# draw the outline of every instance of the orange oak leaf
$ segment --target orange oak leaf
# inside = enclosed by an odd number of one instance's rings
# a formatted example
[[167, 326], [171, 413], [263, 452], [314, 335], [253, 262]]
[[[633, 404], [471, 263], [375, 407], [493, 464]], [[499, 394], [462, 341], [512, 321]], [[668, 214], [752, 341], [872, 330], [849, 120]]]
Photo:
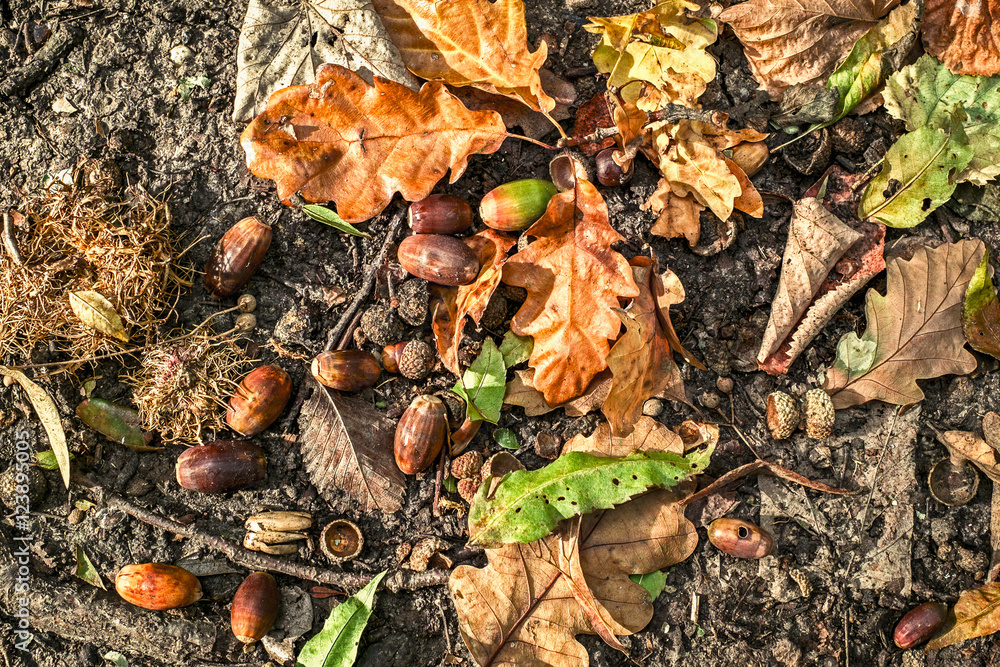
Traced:
[[650, 230], [651, 233], [668, 239], [682, 237], [686, 238], [690, 247], [694, 247], [699, 243], [701, 230], [700, 213], [705, 207], [696, 201], [693, 195], [679, 196], [675, 194], [666, 179], [661, 178], [656, 189], [645, 203], [640, 205], [641, 210], [649, 210], [658, 214], [658, 218]]
[[450, 0], [446, 2], [427, 0], [375, 0], [374, 4], [393, 42], [400, 51], [406, 65], [414, 74], [425, 79], [444, 82], [457, 86], [471, 86], [520, 100], [536, 111], [550, 112], [555, 106], [555, 101], [543, 90], [538, 71], [546, 61], [547, 47], [543, 41], [534, 53], [528, 50], [524, 4], [519, 0]]
[[[678, 276], [668, 268], [664, 268], [663, 272], [657, 274], [655, 264], [654, 271], [651, 276], [650, 283], [652, 293], [656, 300], [657, 307], [656, 311], [665, 335], [672, 349], [681, 355], [691, 365], [701, 370], [708, 370], [699, 360], [682, 345], [673, 326], [669, 313], [669, 307], [682, 303], [687, 296]], [[661, 393], [660, 397], [664, 397]]]
[[926, 0], [924, 19], [921, 25], [923, 40], [927, 52], [939, 59], [955, 74], [981, 75], [987, 76], [1000, 73], [1000, 0]]
[[435, 285], [431, 285], [429, 309], [432, 315], [432, 328], [439, 357], [446, 368], [456, 375], [461, 376], [461, 372], [458, 360], [458, 347], [456, 343], [459, 335], [459, 330], [457, 312], [457, 288]]
[[634, 430], [626, 436], [614, 436], [608, 423], [600, 423], [591, 435], [579, 434], [567, 441], [561, 453], [582, 452], [605, 457], [625, 457], [637, 451], [654, 452], [672, 452], [684, 456], [686, 448], [684, 441], [677, 433], [651, 417], [641, 416], [635, 424]]
[[536, 240], [506, 262], [503, 271], [503, 282], [527, 289], [528, 297], [512, 320], [511, 328], [517, 335], [531, 335], [534, 342], [529, 364], [535, 371], [534, 382], [550, 405], [564, 403], [583, 393], [594, 376], [605, 368], [611, 340], [617, 338], [622, 323], [612, 309], [619, 306], [618, 299], [636, 297], [639, 293], [626, 259], [610, 247], [624, 238], [609, 225], [607, 206], [596, 188], [589, 181], [577, 180], [576, 188], [554, 195], [543, 217], [524, 232]]
[[1000, 631], [1000, 583], [986, 583], [975, 589], [963, 591], [955, 605], [950, 611], [944, 625], [925, 647], [925, 651], [936, 651], [961, 641], [989, 635]]
[[416, 93], [399, 84], [376, 77], [374, 87], [344, 67], [321, 64], [314, 84], [284, 88], [271, 96], [266, 109], [248, 125], [241, 137], [249, 168], [255, 175], [275, 181], [279, 197], [287, 204], [297, 191], [309, 202], [335, 201], [340, 217], [349, 223], [367, 220], [383, 210], [397, 191], [408, 201], [418, 201], [428, 196], [436, 183], [450, 170], [452, 183], [465, 171], [470, 154], [496, 152], [507, 134], [499, 114], [491, 111], [469, 111], [439, 83], [427, 83]]
[[556, 129], [552, 121], [565, 120], [574, 116], [571, 106], [575, 103], [577, 93], [573, 84], [555, 75], [548, 68], [542, 68], [539, 72], [543, 90], [555, 100], [555, 108], [547, 114], [535, 110], [526, 105], [518, 99], [487, 92], [478, 88], [453, 86], [448, 89], [471, 110], [494, 110], [500, 114], [507, 128], [520, 127], [524, 135], [538, 140]]

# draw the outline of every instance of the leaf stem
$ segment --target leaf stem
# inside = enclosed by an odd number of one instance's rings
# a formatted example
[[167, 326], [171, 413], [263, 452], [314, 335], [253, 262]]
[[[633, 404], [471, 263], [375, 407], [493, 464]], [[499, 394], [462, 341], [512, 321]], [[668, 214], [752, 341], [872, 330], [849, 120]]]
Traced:
[[[552, 150], [553, 151], [558, 150], [558, 147], [550, 145], [535, 139], [526, 136], [508, 132], [505, 136], [512, 138], [519, 139], [539, 146], [548, 150]], [[566, 136], [564, 132], [562, 136]], [[560, 132], [562, 129], [560, 126]]]

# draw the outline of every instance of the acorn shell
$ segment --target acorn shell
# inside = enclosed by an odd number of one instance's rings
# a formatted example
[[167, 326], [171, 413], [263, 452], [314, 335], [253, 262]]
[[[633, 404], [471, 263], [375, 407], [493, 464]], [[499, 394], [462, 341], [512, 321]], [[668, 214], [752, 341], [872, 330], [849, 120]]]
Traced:
[[768, 555], [771, 551], [773, 544], [771, 536], [763, 529], [752, 523], [732, 518], [720, 518], [712, 522], [708, 529], [708, 537], [712, 544], [725, 553], [738, 558], [758, 559]]
[[231, 625], [233, 633], [237, 639], [246, 644], [251, 644], [261, 639], [271, 628], [278, 614], [280, 603], [280, 592], [273, 576], [265, 572], [254, 572], [247, 577], [235, 593], [231, 609]]
[[258, 446], [244, 440], [221, 440], [202, 445], [188, 448], [178, 458], [175, 468], [176, 478], [179, 485], [190, 490], [206, 493], [217, 493], [250, 487], [266, 477], [266, 458], [262, 449]]
[[209, 292], [220, 299], [234, 295], [249, 283], [255, 273], [260, 266], [272, 240], [272, 229], [255, 217], [248, 217], [239, 221], [225, 233], [215, 247], [206, 265], [204, 283]]
[[291, 395], [292, 383], [288, 374], [279, 367], [272, 365], [265, 365], [254, 370], [245, 377], [230, 400], [226, 415], [226, 423], [235, 431], [246, 436], [251, 436], [261, 432], [275, 421], [284, 409]]
[[415, 234], [404, 239], [400, 242], [397, 252], [397, 258], [401, 266], [410, 274], [436, 284], [448, 286], [457, 286], [471, 283], [479, 274], [480, 264], [475, 252], [467, 245], [454, 237], [436, 234]]
[[438, 397], [430, 395], [420, 395], [415, 398], [400, 419], [395, 432], [394, 445], [395, 460], [400, 470], [406, 474], [415, 474], [429, 467], [438, 455], [446, 439], [448, 430], [447, 414], [443, 403]]
[[187, 606], [201, 599], [203, 594], [200, 582], [194, 575], [181, 567], [159, 563], [125, 565], [118, 573], [115, 582], [115, 589], [121, 597], [131, 604], [151, 610], [163, 610]]
[[410, 205], [408, 211], [408, 224], [415, 233], [428, 234], [457, 234], [470, 228], [472, 219], [472, 210], [468, 202], [456, 196], [445, 194], [435, 194]]
[[311, 367], [311, 373], [316, 380], [328, 387], [342, 391], [356, 392], [372, 386], [378, 381], [381, 371], [378, 361], [373, 355], [362, 350], [353, 349], [323, 352], [313, 359]]
[[766, 413], [767, 425], [774, 440], [789, 438], [799, 425], [801, 416], [799, 400], [779, 390], [768, 395], [766, 405]]
[[344, 562], [355, 558], [362, 550], [364, 543], [364, 537], [358, 526], [347, 520], [340, 519], [333, 521], [325, 526], [320, 537], [320, 546], [325, 555], [333, 562]]

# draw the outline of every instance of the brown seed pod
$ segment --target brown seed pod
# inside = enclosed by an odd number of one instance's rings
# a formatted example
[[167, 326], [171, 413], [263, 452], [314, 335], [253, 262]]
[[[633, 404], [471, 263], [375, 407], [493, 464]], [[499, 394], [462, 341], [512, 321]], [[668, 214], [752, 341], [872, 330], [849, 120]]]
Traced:
[[311, 367], [311, 373], [318, 382], [334, 389], [353, 392], [360, 391], [375, 384], [380, 376], [381, 369], [377, 360], [372, 354], [361, 350], [338, 350], [334, 351], [323, 352], [313, 359]]
[[187, 489], [204, 493], [217, 493], [249, 487], [262, 480], [266, 474], [266, 458], [262, 449], [258, 446], [243, 440], [220, 440], [203, 445], [192, 447], [183, 452], [178, 458], [175, 469], [178, 484]]
[[206, 265], [204, 283], [209, 292], [220, 299], [231, 296], [247, 285], [259, 267], [271, 243], [272, 231], [270, 227], [254, 217], [247, 217], [238, 222], [226, 232], [215, 247]]
[[325, 526], [320, 537], [320, 546], [325, 555], [333, 562], [344, 562], [355, 558], [361, 551], [364, 544], [364, 537], [358, 526], [349, 521], [341, 519], [333, 521]]
[[769, 150], [766, 144], [762, 141], [756, 142], [743, 142], [732, 148], [732, 160], [750, 177], [758, 173], [769, 157]]
[[187, 606], [201, 599], [203, 595], [201, 584], [195, 576], [183, 568], [171, 565], [158, 563], [131, 564], [122, 568], [116, 576], [115, 585], [116, 590], [121, 597], [131, 604], [151, 610], [164, 610]]
[[458, 480], [475, 478], [478, 479], [484, 462], [482, 455], [479, 451], [470, 451], [454, 459], [451, 463], [451, 474]]
[[607, 187], [614, 187], [626, 184], [630, 181], [634, 172], [634, 168], [630, 161], [628, 170], [623, 169], [613, 158], [616, 148], [608, 148], [599, 152], [596, 157], [597, 176], [599, 183]]
[[394, 449], [395, 459], [400, 470], [406, 474], [415, 474], [429, 467], [438, 455], [447, 437], [448, 426], [446, 410], [442, 402], [438, 397], [430, 395], [420, 395], [415, 398], [400, 419], [395, 432]]
[[785, 392], [776, 391], [767, 396], [767, 424], [772, 436], [776, 440], [787, 438], [798, 428], [801, 414], [798, 400]]
[[265, 572], [254, 572], [245, 579], [234, 595], [231, 611], [231, 628], [237, 639], [246, 644], [251, 644], [261, 639], [271, 628], [277, 616], [280, 604], [280, 592], [273, 576]]
[[424, 342], [419, 340], [412, 340], [387, 346], [383, 349], [382, 358], [383, 364], [389, 372], [398, 373], [411, 380], [420, 380], [428, 376], [435, 365], [436, 357], [434, 350]]
[[255, 297], [250, 294], [246, 293], [239, 296], [237, 303], [238, 309], [243, 313], [251, 313], [257, 308], [257, 302]]
[[251, 436], [261, 432], [273, 423], [284, 409], [290, 397], [292, 386], [291, 378], [279, 367], [272, 365], [265, 365], [255, 369], [244, 378], [230, 400], [226, 415], [226, 423], [235, 431], [246, 436]]
[[894, 632], [894, 642], [900, 649], [910, 649], [927, 641], [939, 630], [946, 620], [948, 613], [948, 606], [939, 602], [926, 602], [916, 607], [903, 616], [897, 625]]
[[830, 396], [823, 389], [812, 389], [805, 394], [802, 400], [801, 410], [805, 423], [805, 431], [808, 438], [815, 439], [824, 439], [830, 436], [835, 418], [835, 410]]
[[255, 315], [251, 313], [242, 313], [235, 319], [234, 328], [238, 331], [244, 333], [248, 333], [254, 330], [257, 325], [257, 321]]
[[708, 528], [708, 537], [712, 544], [722, 551], [732, 556], [740, 558], [758, 559], [768, 555], [771, 551], [773, 543], [771, 536], [764, 530], [753, 523], [731, 518], [721, 518], [713, 521]]
[[399, 245], [397, 252], [397, 258], [401, 266], [410, 274], [436, 284], [448, 286], [457, 286], [471, 283], [478, 275], [480, 268], [479, 260], [471, 248], [458, 239], [450, 236], [435, 234], [415, 234], [404, 239]]
[[415, 233], [426, 234], [455, 234], [465, 231], [470, 227], [472, 219], [472, 210], [468, 202], [456, 196], [444, 194], [435, 194], [410, 205], [408, 211], [408, 224]]

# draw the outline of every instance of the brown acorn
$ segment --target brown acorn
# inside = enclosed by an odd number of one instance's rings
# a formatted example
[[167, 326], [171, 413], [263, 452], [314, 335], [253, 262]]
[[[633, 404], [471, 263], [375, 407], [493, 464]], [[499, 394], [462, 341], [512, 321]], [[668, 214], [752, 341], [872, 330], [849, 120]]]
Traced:
[[946, 620], [948, 613], [948, 606], [939, 602], [926, 602], [916, 607], [903, 616], [897, 625], [894, 632], [894, 642], [900, 649], [910, 649], [927, 641], [939, 630]]
[[203, 595], [201, 584], [195, 576], [181, 567], [158, 563], [126, 565], [116, 575], [115, 585], [116, 590], [121, 597], [131, 604], [151, 610], [164, 610], [187, 606], [201, 599]]
[[344, 562], [355, 558], [361, 551], [364, 544], [364, 537], [358, 526], [349, 521], [341, 519], [333, 521], [325, 526], [320, 537], [320, 546], [325, 555], [333, 562]]
[[740, 558], [759, 559], [769, 554], [772, 548], [773, 542], [771, 536], [764, 530], [753, 523], [731, 518], [721, 518], [713, 521], [708, 528], [708, 537], [712, 544], [722, 551], [732, 556]]
[[246, 436], [251, 436], [261, 432], [273, 423], [284, 409], [291, 395], [292, 383], [287, 373], [277, 366], [265, 365], [255, 369], [244, 378], [230, 400], [226, 415], [226, 423], [235, 431]]
[[221, 440], [187, 449], [178, 457], [175, 470], [178, 484], [187, 489], [204, 493], [216, 493], [245, 488], [254, 485], [266, 476], [266, 458], [262, 449], [258, 446], [244, 440]]
[[596, 157], [597, 175], [598, 182], [607, 187], [614, 187], [626, 184], [631, 180], [634, 170], [634, 168], [631, 161], [627, 170], [623, 169], [618, 163], [614, 161], [613, 155], [617, 148], [608, 148], [599, 152]]
[[448, 428], [446, 409], [438, 397], [430, 395], [420, 395], [415, 398], [400, 419], [395, 432], [394, 449], [395, 459], [400, 470], [406, 474], [415, 474], [429, 467], [438, 455], [446, 439]]
[[436, 357], [432, 348], [421, 340], [414, 340], [394, 344], [384, 347], [382, 355], [382, 362], [388, 372], [401, 374], [405, 377], [412, 380], [421, 380], [429, 375], [434, 366]]
[[480, 269], [479, 260], [471, 248], [460, 240], [450, 236], [435, 234], [415, 234], [404, 239], [399, 245], [397, 252], [397, 258], [401, 266], [410, 274], [436, 284], [448, 286], [457, 286], [470, 283], [477, 277]]
[[247, 285], [261, 264], [272, 240], [272, 229], [255, 217], [247, 217], [238, 222], [226, 232], [215, 247], [206, 265], [204, 281], [206, 288], [211, 294], [220, 299], [231, 296]]
[[769, 150], [766, 144], [762, 141], [756, 142], [743, 142], [737, 145], [732, 148], [732, 160], [750, 177], [758, 173], [769, 157]]
[[471, 206], [465, 200], [455, 196], [444, 194], [435, 194], [410, 205], [408, 211], [408, 224], [415, 233], [426, 234], [456, 234], [469, 229], [472, 219], [472, 213]]
[[231, 628], [237, 639], [246, 644], [251, 644], [261, 639], [271, 628], [277, 616], [280, 603], [280, 592], [273, 576], [265, 572], [254, 572], [245, 579], [234, 595], [231, 611]]
[[311, 373], [318, 382], [334, 389], [353, 392], [360, 391], [375, 384], [380, 376], [381, 369], [377, 360], [372, 354], [361, 350], [352, 349], [324, 352], [313, 359], [311, 367]]

